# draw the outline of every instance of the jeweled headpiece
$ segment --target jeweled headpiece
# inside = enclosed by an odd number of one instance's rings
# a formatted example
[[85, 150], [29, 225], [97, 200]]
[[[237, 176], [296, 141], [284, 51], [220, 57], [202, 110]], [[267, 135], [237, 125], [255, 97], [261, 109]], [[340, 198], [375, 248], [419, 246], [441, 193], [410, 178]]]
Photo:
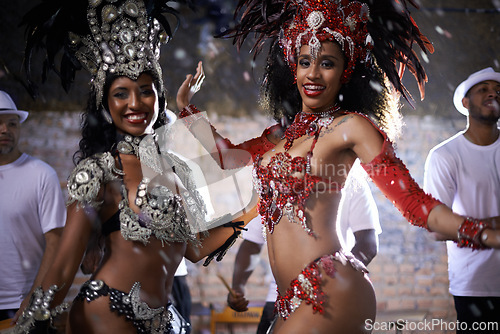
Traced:
[[416, 52], [412, 49], [417, 45], [424, 53], [433, 51], [433, 46], [421, 32], [409, 12], [407, 2], [418, 8], [414, 0], [269, 0], [240, 0], [235, 12], [239, 23], [222, 35], [226, 37], [232, 37], [237, 47], [241, 47], [249, 34], [255, 34], [256, 39], [252, 50], [256, 56], [262, 49], [265, 40], [270, 39], [274, 41], [278, 40], [292, 69], [295, 65], [294, 59], [301, 45], [308, 44], [316, 55], [321, 42], [327, 40], [337, 42], [342, 49], [347, 60], [347, 67], [343, 77], [344, 82], [348, 80], [355, 67], [362, 63], [369, 67], [374, 61], [379, 66], [393, 85], [411, 103], [411, 96], [400, 80], [407, 67], [417, 80], [422, 98], [424, 94], [424, 87], [427, 77]]
[[92, 75], [91, 84], [96, 93], [98, 105], [101, 101], [103, 96], [103, 89], [107, 74], [123, 75], [136, 80], [141, 73], [148, 71], [153, 75], [159, 92], [163, 92], [163, 86], [162, 73], [159, 61], [161, 43], [166, 43], [169, 38], [156, 19], [149, 19], [143, 2], [135, 0], [118, 1], [114, 0], [89, 0], [89, 7], [87, 13], [87, 17], [90, 30], [90, 34], [83, 37], [69, 31], [69, 38], [71, 45], [75, 50], [75, 56], [80, 62]]
[[280, 41], [284, 48], [285, 55], [291, 66], [295, 66], [295, 59], [299, 52], [302, 45], [309, 45], [312, 58], [315, 59], [321, 47], [321, 42], [331, 41], [339, 44], [347, 60], [347, 65], [342, 78], [344, 82], [348, 81], [358, 60], [370, 65], [371, 61], [370, 52], [373, 47], [373, 42], [367, 28], [367, 23], [369, 19], [369, 9], [367, 5], [358, 1], [338, 0], [295, 0], [297, 7], [297, 12], [293, 19], [283, 27], [283, 36]]
[[[172, 34], [168, 21], [162, 14], [167, 13], [176, 14], [175, 10], [167, 5], [167, 0], [77, 0], [71, 1], [45, 0], [26, 14], [22, 22], [27, 25], [26, 63], [27, 73], [30, 77], [32, 49], [39, 47], [47, 50], [44, 66], [44, 72], [51, 69], [60, 75], [63, 87], [68, 90], [74, 78], [75, 71], [83, 67], [91, 73], [91, 87], [96, 94], [96, 101], [99, 106], [102, 101], [104, 86], [108, 74], [123, 75], [135, 80], [142, 73], [146, 71], [152, 74], [160, 94], [164, 91], [161, 68], [159, 63], [161, 43], [167, 43]], [[60, 68], [55, 67], [55, 55], [63, 49]]]

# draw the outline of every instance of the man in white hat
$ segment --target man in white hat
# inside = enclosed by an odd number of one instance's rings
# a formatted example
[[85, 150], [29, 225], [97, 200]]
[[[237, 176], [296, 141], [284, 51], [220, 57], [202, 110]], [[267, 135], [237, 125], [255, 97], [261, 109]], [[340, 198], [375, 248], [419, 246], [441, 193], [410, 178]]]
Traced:
[[18, 146], [18, 142], [20, 135], [20, 124], [24, 122], [28, 116], [28, 112], [17, 109], [15, 104], [6, 92], [0, 90], [0, 264], [0, 321], [15, 317], [16, 313], [24, 299], [29, 295], [32, 289], [40, 284], [56, 251], [60, 235], [65, 222], [66, 216], [65, 204], [57, 175], [54, 169], [44, 162], [21, 152]]
[[[500, 216], [500, 143], [498, 121], [500, 117], [500, 74], [490, 67], [472, 74], [456, 88], [453, 99], [456, 109], [467, 117], [468, 123], [466, 129], [433, 148], [427, 158], [424, 179], [424, 189], [463, 216], [484, 217]], [[455, 243], [447, 241], [450, 292], [454, 298], [459, 323], [457, 333], [483, 333], [477, 326], [478, 324], [489, 325], [491, 331], [484, 331], [484, 333], [499, 333], [500, 305], [500, 250], [487, 249], [474, 251], [468, 248], [458, 248]]]

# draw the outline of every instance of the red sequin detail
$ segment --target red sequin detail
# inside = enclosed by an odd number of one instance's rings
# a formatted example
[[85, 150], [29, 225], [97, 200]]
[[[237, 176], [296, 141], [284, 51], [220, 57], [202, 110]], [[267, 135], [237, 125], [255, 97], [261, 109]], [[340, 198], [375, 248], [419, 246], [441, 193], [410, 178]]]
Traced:
[[404, 164], [396, 155], [393, 147], [390, 141], [385, 139], [381, 153], [368, 164], [361, 164], [376, 185], [404, 216], [413, 225], [425, 228], [428, 228], [427, 223], [428, 216], [431, 210], [436, 206], [442, 203], [423, 191], [411, 176], [408, 170]]
[[[312, 135], [319, 133], [319, 127], [317, 121], [319, 120], [319, 116], [311, 113], [302, 112], [297, 114], [295, 118], [293, 123], [286, 129], [285, 134], [286, 142], [284, 147], [287, 151], [292, 145], [294, 140], [303, 136], [307, 134]], [[336, 110], [331, 112], [335, 112]]]
[[295, 214], [299, 218], [301, 225], [306, 223], [303, 214], [305, 205], [305, 201], [313, 190], [316, 183], [322, 180], [320, 177], [305, 173], [303, 179], [292, 176], [290, 175], [295, 172], [305, 172], [306, 164], [306, 159], [302, 157], [297, 157], [293, 158], [286, 152], [280, 152], [271, 158], [270, 163], [266, 166], [259, 166], [260, 160], [257, 161], [254, 170], [261, 184], [259, 191], [260, 199], [258, 211], [271, 234], [274, 230], [274, 225], [277, 225], [283, 214], [283, 210], [294, 210], [292, 205], [296, 205]]
[[346, 254], [341, 250], [333, 254], [325, 255], [309, 264], [305, 269], [303, 269], [296, 279], [292, 280], [289, 287], [284, 295], [281, 295], [279, 291], [275, 305], [276, 312], [285, 320], [305, 301], [307, 305], [312, 305], [313, 309], [313, 313], [319, 312], [320, 314], [324, 314], [324, 308], [323, 306], [327, 299], [327, 295], [322, 290], [323, 279], [320, 268], [331, 278], [335, 278], [337, 271], [335, 267], [336, 262], [343, 265], [350, 265], [356, 270], [365, 274], [369, 273], [363, 263], [355, 258], [351, 253]]
[[460, 226], [458, 230], [458, 237], [457, 246], [461, 248], [466, 247], [472, 248], [473, 250], [484, 249], [489, 248], [482, 244], [480, 238], [482, 233], [485, 229], [490, 227], [485, 223], [477, 219], [472, 218], [468, 217], [464, 221]]
[[204, 114], [200, 114], [200, 111], [192, 104], [185, 106], [181, 111], [180, 110], [179, 117], [187, 128], [190, 129], [193, 123], [194, 123], [200, 119], [204, 118], [207, 122], [208, 120]]
[[184, 118], [196, 114], [200, 113], [200, 110], [197, 109], [195, 105], [191, 104], [190, 104], [186, 106], [179, 112], [179, 118]]
[[275, 130], [275, 129], [281, 125], [277, 124], [265, 129], [261, 136], [251, 139], [242, 143], [238, 145], [233, 145], [231, 144], [230, 148], [235, 148], [245, 150], [250, 153], [254, 160], [258, 157], [256, 156], [261, 156], [268, 151], [276, 145], [274, 143], [270, 142], [267, 136]]
[[335, 276], [336, 270], [334, 264], [334, 258], [333, 260], [332, 256], [323, 256], [320, 261], [321, 261], [322, 266], [325, 271], [325, 272], [329, 277], [334, 278]]
[[[216, 145], [219, 152], [223, 158], [222, 160], [224, 169], [229, 169], [240, 168], [252, 164], [258, 156], [261, 156], [274, 147], [276, 145], [267, 139], [267, 133], [271, 130], [268, 127], [261, 136], [248, 140], [235, 146], [232, 142], [225, 138], [221, 140], [216, 141]], [[242, 150], [247, 152], [250, 154], [242, 154], [236, 150]]]
[[[286, 142], [285, 147], [285, 152], [278, 153], [271, 158], [267, 166], [260, 166], [261, 158], [257, 159], [254, 165], [254, 178], [256, 189], [260, 197], [258, 211], [269, 232], [273, 233], [275, 225], [279, 223], [282, 216], [286, 214], [290, 221], [298, 223], [309, 235], [314, 235], [313, 231], [307, 226], [305, 214], [305, 201], [313, 191], [317, 183], [321, 181], [325, 182], [324, 178], [310, 174], [310, 168], [308, 160], [312, 155], [312, 150], [322, 127], [317, 124], [321, 117], [315, 114], [299, 113], [293, 123], [287, 129], [285, 133]], [[308, 158], [298, 157], [292, 158], [287, 151], [292, 145], [294, 140], [306, 134], [316, 137], [308, 154]], [[295, 172], [304, 174], [303, 178], [292, 176]], [[329, 183], [332, 191], [339, 191]], [[330, 111], [333, 113], [338, 109]], [[333, 116], [329, 117], [333, 120]]]
[[[301, 45], [310, 44], [312, 40], [321, 42], [328, 41], [337, 42], [341, 47], [348, 61], [347, 65], [342, 77], [342, 82], [346, 83], [350, 78], [358, 60], [364, 61], [367, 66], [371, 65], [369, 54], [373, 48], [373, 44], [367, 28], [367, 24], [369, 20], [369, 11], [367, 5], [357, 1], [341, 0], [332, 1], [328, 0], [304, 0], [298, 7], [297, 14], [290, 24], [284, 28], [284, 37], [281, 43], [284, 49], [285, 57], [291, 66], [294, 73], [296, 68], [295, 58]], [[314, 14], [311, 14], [315, 12], [321, 13], [321, 16]]]
[[298, 308], [303, 301], [307, 304], [312, 305], [313, 313], [319, 312], [320, 314], [324, 314], [323, 304], [325, 300], [325, 294], [321, 288], [321, 273], [320, 273], [317, 262], [312, 262], [300, 273], [298, 277], [292, 281], [284, 296], [280, 295], [279, 292], [275, 305], [275, 307], [279, 315], [285, 320]]

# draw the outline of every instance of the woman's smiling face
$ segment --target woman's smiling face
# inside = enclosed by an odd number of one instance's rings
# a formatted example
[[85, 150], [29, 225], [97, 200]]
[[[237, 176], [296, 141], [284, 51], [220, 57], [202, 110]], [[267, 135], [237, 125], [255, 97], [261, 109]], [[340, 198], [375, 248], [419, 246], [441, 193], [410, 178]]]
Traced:
[[152, 76], [146, 73], [142, 73], [137, 80], [133, 80], [125, 76], [120, 76], [113, 81], [110, 87], [107, 98], [108, 106], [114, 124], [119, 132], [137, 136], [152, 132], [152, 127], [156, 120], [158, 115], [158, 100], [157, 93]]
[[341, 77], [344, 71], [344, 56], [338, 44], [329, 41], [321, 43], [321, 49], [318, 53], [315, 60], [311, 55], [310, 48], [307, 44], [302, 46], [298, 57], [297, 68], [297, 84], [302, 100], [303, 111], [310, 112], [321, 112], [327, 110], [335, 105], [341, 86]]

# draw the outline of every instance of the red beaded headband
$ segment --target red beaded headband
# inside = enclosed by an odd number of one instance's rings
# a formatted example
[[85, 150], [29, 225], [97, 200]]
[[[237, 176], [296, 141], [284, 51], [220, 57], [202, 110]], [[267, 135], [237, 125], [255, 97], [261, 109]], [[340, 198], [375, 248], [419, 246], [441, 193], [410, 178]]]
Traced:
[[295, 59], [299, 52], [302, 45], [306, 44], [310, 46], [311, 54], [314, 60], [321, 47], [321, 42], [331, 41], [339, 44], [347, 60], [347, 65], [342, 77], [342, 82], [346, 83], [350, 78], [357, 62], [362, 60], [368, 67], [371, 63], [370, 51], [373, 47], [373, 42], [367, 28], [367, 23], [369, 19], [369, 10], [367, 5], [358, 1], [338, 0], [291, 0], [297, 4], [297, 12], [293, 20], [283, 28], [281, 42], [286, 58], [294, 73], [296, 68], [296, 63]]

